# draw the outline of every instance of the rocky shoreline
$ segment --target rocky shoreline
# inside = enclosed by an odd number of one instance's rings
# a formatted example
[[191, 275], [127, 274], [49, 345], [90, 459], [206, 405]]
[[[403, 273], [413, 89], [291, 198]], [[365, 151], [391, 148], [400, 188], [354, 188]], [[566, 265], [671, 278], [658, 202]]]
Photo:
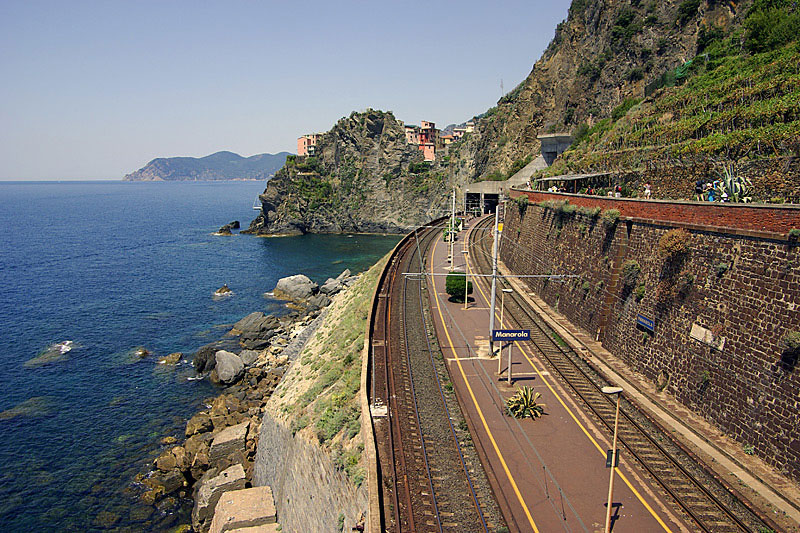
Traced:
[[[163, 513], [173, 512], [183, 504], [192, 503], [191, 524], [180, 525], [171, 531], [208, 531], [216, 504], [223, 492], [251, 487], [253, 482], [253, 468], [262, 416], [267, 402], [293, 359], [298, 355], [319, 324], [332, 297], [352, 284], [358, 278], [346, 270], [335, 279], [330, 278], [320, 287], [302, 274], [280, 279], [273, 292], [275, 298], [287, 300], [292, 313], [280, 317], [254, 312], [239, 320], [222, 339], [199, 348], [192, 356], [192, 364], [197, 374], [222, 387], [219, 395], [204, 402], [205, 408], [188, 419], [182, 440], [172, 436], [161, 439], [164, 449], [153, 462], [151, 469], [136, 476], [133, 483], [140, 504]], [[172, 353], [162, 364], [177, 364], [182, 356]]]

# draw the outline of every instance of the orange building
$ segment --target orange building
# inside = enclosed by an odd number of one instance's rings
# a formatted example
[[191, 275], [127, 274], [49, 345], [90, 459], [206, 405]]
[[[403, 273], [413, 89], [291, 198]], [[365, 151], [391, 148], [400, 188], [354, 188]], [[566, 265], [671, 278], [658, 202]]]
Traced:
[[435, 127], [435, 123], [427, 121], [421, 121], [420, 125], [419, 134], [420, 144], [433, 143], [434, 145], [437, 144], [438, 138], [438, 131]]
[[419, 145], [419, 149], [423, 152], [424, 160], [427, 161], [435, 161], [435, 144], [431, 143], [425, 143]]
[[297, 140], [297, 156], [312, 156], [314, 155], [317, 142], [321, 136], [321, 134], [310, 134], [299, 137]]

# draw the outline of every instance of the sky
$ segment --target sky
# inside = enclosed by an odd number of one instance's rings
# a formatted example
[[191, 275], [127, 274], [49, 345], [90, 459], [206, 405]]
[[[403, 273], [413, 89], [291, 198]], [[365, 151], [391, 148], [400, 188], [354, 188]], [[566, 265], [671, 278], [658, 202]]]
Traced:
[[76, 1], [0, 0], [0, 180], [119, 179], [157, 157], [186, 156], [200, 157], [223, 149], [246, 155], [296, 150], [296, 138], [304, 133], [328, 131], [339, 118], [367, 108], [389, 110], [408, 124], [430, 119], [440, 126], [463, 122], [493, 106], [501, 95], [501, 80], [507, 93], [525, 78], [554, 35], [556, 24], [566, 18], [569, 0], [359, 1], [146, 1]]

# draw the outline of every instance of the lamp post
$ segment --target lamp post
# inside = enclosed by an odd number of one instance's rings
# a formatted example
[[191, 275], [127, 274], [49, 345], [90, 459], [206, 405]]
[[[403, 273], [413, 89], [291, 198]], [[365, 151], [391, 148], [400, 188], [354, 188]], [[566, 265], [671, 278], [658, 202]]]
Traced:
[[464, 310], [468, 309], [468, 291], [469, 287], [468, 272], [468, 249], [464, 248], [461, 252], [464, 254], [465, 266], [464, 265], [465, 273], [465, 301]]
[[[500, 329], [504, 329], [503, 315], [504, 313], [504, 298], [505, 294], [513, 292], [513, 289], [509, 288], [502, 288], [501, 303], [500, 328]], [[502, 343], [498, 353], [498, 370], [497, 374], [499, 375], [501, 374], [502, 360]]]
[[612, 449], [610, 471], [611, 469], [609, 484], [607, 508], [604, 532], [610, 533], [610, 528], [613, 492], [613, 488], [615, 473], [616, 455], [617, 451], [616, 449], [618, 426], [620, 400], [623, 389], [620, 387], [606, 386], [600, 390], [607, 395], [616, 395], [616, 410], [613, 437], [612, 440]]

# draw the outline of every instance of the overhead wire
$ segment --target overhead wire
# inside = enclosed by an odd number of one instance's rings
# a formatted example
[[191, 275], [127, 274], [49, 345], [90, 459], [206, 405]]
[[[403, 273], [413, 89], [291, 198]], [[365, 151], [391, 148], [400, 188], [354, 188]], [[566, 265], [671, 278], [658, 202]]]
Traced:
[[[609, 298], [621, 306], [625, 317], [633, 320], [635, 312], [632, 307], [624, 305], [628, 299], [611, 292], [604, 284], [597, 296], [590, 296], [595, 302], [595, 306], [599, 309], [604, 304], [599, 296]], [[545, 271], [553, 266], [544, 261], [533, 249], [511, 239], [505, 238], [501, 235], [501, 243], [507, 243], [521, 249], [526, 259], [534, 262], [541, 270]], [[675, 336], [681, 337], [687, 334], [684, 324], [678, 324], [674, 318], [661, 317], [658, 323], [660, 328], [665, 328]], [[695, 355], [694, 359], [700, 361], [713, 368], [716, 363], [710, 356], [713, 348], [709, 346], [704, 350], [709, 354], [700, 353]], [[761, 384], [760, 380], [749, 380], [736, 374], [732, 378], [726, 375], [726, 379], [733, 379], [741, 383], [763, 389], [768, 385]], [[485, 228], [483, 238], [488, 240], [491, 236], [490, 228]], [[480, 247], [485, 257], [489, 257], [489, 252]], [[551, 274], [551, 277], [558, 278], [560, 274]], [[757, 265], [766, 263], [755, 261]], [[580, 276], [583, 280], [583, 274], [576, 274]]]

